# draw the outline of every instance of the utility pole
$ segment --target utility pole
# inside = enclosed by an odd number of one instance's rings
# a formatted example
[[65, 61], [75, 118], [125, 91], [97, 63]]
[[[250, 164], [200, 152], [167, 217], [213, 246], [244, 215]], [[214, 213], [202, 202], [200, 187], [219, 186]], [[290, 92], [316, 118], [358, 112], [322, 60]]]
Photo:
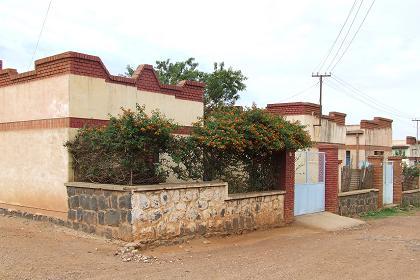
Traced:
[[412, 121], [416, 122], [417, 131], [416, 134], [416, 162], [420, 162], [419, 161], [418, 157], [420, 156], [419, 145], [419, 123], [420, 119], [413, 119]]
[[312, 77], [318, 77], [319, 79], [320, 92], [319, 99], [320, 110], [319, 115], [319, 124], [313, 126], [321, 126], [322, 110], [322, 91], [323, 77], [331, 77], [331, 73], [327, 74], [328, 73], [321, 74], [317, 72], [316, 74], [312, 73]]

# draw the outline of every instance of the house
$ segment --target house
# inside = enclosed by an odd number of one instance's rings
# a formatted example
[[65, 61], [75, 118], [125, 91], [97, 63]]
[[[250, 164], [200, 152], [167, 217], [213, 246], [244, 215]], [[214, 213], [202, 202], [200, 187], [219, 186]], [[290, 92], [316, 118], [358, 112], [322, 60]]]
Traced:
[[393, 155], [403, 157], [403, 162], [411, 166], [415, 164], [416, 162], [420, 162], [420, 153], [419, 149], [420, 141], [416, 141], [416, 138], [412, 136], [407, 136], [405, 140], [393, 140], [392, 143], [392, 151]]
[[41, 213], [50, 216], [67, 217], [68, 204], [65, 183], [73, 180], [70, 156], [63, 144], [74, 137], [78, 129], [86, 125], [102, 125], [108, 122], [109, 114], [116, 115], [121, 113], [121, 107], [135, 109], [136, 104], [144, 105], [147, 112], [157, 109], [171, 119], [180, 124], [179, 134], [188, 134], [193, 122], [203, 115], [203, 96], [204, 84], [191, 81], [184, 81], [177, 85], [161, 85], [151, 65], [140, 65], [131, 78], [111, 75], [99, 57], [75, 52], [67, 52], [35, 61], [35, 70], [19, 73], [14, 69], [0, 69], [0, 208], [17, 208], [24, 211]]
[[375, 155], [383, 155], [385, 159], [392, 155], [392, 120], [390, 119], [375, 116], [373, 120], [361, 120], [359, 125], [346, 125], [345, 165], [350, 166], [355, 169], [359, 168], [364, 165], [367, 161], [368, 156]]

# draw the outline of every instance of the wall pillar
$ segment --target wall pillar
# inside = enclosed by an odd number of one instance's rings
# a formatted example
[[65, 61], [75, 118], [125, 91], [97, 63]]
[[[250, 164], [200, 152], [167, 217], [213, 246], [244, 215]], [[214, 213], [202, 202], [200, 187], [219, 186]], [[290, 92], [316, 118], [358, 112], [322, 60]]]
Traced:
[[338, 213], [338, 186], [339, 170], [338, 149], [338, 145], [332, 144], [323, 144], [318, 146], [319, 152], [324, 152], [326, 161], [325, 166], [325, 210], [334, 213]]
[[379, 155], [371, 155], [373, 156], [368, 156], [368, 161], [373, 167], [373, 185], [372, 187], [379, 190], [378, 195], [378, 208], [382, 208], [383, 206], [383, 161], [384, 157]]
[[393, 203], [396, 204], [401, 204], [402, 200], [402, 157], [394, 156], [390, 156], [389, 158], [388, 156], [388, 160], [393, 162]]
[[295, 151], [284, 151], [279, 156], [279, 172], [280, 176], [279, 181], [279, 185], [280, 189], [286, 191], [284, 198], [284, 219], [285, 223], [289, 223], [293, 222], [294, 218], [294, 198], [295, 176]]

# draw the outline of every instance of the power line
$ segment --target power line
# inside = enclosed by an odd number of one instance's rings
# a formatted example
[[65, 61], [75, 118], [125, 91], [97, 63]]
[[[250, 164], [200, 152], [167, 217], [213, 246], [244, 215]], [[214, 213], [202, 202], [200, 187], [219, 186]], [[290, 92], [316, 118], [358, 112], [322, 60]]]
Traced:
[[331, 69], [332, 72], [336, 66], [341, 60], [351, 45], [353, 41], [357, 35], [365, 21], [368, 15], [376, 0], [373, 0], [366, 14], [358, 28], [354, 34], [352, 38], [344, 51], [340, 57]]
[[326, 71], [328, 71], [328, 70], [334, 62], [338, 55], [346, 40], [349, 34], [356, 19], [362, 5], [364, 1], [365, 0], [362, 0], [359, 5], [357, 10], [344, 37], [332, 60], [331, 59], [330, 63], [327, 68]]
[[387, 111], [375, 104], [373, 104], [366, 102], [367, 101], [363, 99], [358, 96], [354, 95], [350, 92], [348, 92], [346, 88], [340, 88], [341, 85], [339, 84], [333, 84], [329, 82], [326, 85], [334, 89], [339, 92], [342, 92], [348, 96], [366, 105], [370, 108], [372, 108], [380, 112], [383, 112], [389, 115], [391, 115], [395, 117], [395, 118], [399, 118], [400, 120], [405, 122], [411, 126], [413, 125], [404, 117], [402, 117], [393, 113], [394, 112]]
[[280, 103], [290, 99], [298, 96], [301, 95], [311, 89], [318, 85], [319, 82], [316, 83], [298, 92], [283, 99], [279, 101]]
[[51, 6], [52, 0], [50, 0], [45, 16], [43, 20], [43, 21], [40, 32], [38, 36], [37, 42], [35, 48], [30, 62], [28, 66], [28, 71], [31, 67], [31, 65], [34, 59], [36, 52], [37, 51], [41, 36], [46, 22], [46, 20], [48, 16], [49, 11]]
[[342, 25], [340, 30], [334, 41], [329, 50], [326, 56], [323, 61], [321, 61], [319, 65], [315, 68], [320, 70], [317, 71], [320, 72], [325, 63], [328, 59], [331, 54], [331, 53], [341, 34], [344, 28], [347, 23], [350, 16], [357, 2], [357, 0], [354, 0], [353, 4], [350, 10], [349, 11], [347, 16], [343, 24]]
[[343, 79], [338, 77], [337, 75], [333, 75], [333, 77], [332, 78], [344, 86], [352, 90], [352, 91], [366, 99], [367, 99], [371, 102], [375, 103], [380, 106], [384, 107], [386, 110], [390, 110], [398, 112], [399, 114], [403, 114], [401, 116], [408, 118], [412, 116], [406, 115], [406, 113], [399, 110], [380, 101], [375, 99], [349, 83], [349, 82], [344, 81]]

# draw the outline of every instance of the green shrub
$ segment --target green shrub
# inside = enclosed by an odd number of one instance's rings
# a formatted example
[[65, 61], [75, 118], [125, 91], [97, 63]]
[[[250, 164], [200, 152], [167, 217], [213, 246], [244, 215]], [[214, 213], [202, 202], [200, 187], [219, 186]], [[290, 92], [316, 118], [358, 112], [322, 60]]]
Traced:
[[177, 126], [155, 110], [150, 116], [146, 114], [144, 107], [137, 106], [136, 111], [124, 110], [122, 114], [117, 117], [111, 117], [108, 125], [103, 127], [81, 128], [73, 141], [69, 141], [65, 144], [73, 158], [73, 164], [76, 180], [101, 183], [126, 184], [146, 184], [163, 182], [168, 175], [164, 168], [164, 163], [159, 158], [159, 154], [166, 153], [173, 138], [172, 133]]
[[219, 180], [228, 181], [230, 192], [258, 191], [272, 189], [278, 182], [278, 162], [277, 157], [281, 151], [303, 149], [311, 146], [310, 136], [299, 123], [290, 123], [283, 118], [269, 113], [265, 110], [254, 107], [250, 108], [225, 107], [211, 112], [194, 125], [192, 135], [186, 139], [182, 137], [176, 145], [177, 149], [171, 150], [171, 155], [176, 164], [172, 171], [181, 179], [188, 178], [210, 180]]

